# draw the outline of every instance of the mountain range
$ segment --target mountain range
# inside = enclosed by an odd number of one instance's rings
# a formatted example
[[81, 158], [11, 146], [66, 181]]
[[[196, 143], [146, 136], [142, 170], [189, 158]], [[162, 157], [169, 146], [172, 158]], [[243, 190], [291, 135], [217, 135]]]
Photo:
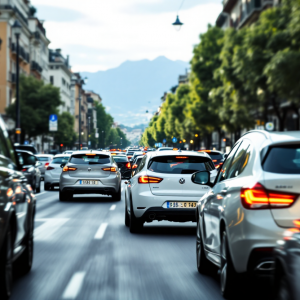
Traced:
[[82, 75], [88, 77], [88, 82], [85, 86], [85, 89], [92, 90], [100, 95], [107, 110], [114, 118], [117, 123], [132, 127], [139, 124], [147, 124], [151, 118], [153, 114], [161, 104], [161, 98], [166, 91], [178, 84], [178, 76], [185, 74], [190, 64], [181, 60], [173, 61], [163, 56], [161, 56], [151, 61], [146, 59], [137, 61], [126, 61], [119, 66], [105, 71], [99, 71], [94, 73], [86, 72], [82, 72]]

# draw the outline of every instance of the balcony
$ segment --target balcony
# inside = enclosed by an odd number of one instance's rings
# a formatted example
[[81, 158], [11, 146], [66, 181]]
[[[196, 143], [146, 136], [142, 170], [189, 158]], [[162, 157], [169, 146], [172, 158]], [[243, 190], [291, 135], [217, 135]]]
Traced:
[[11, 73], [9, 73], [10, 81], [13, 85], [14, 84], [16, 83], [16, 74], [14, 73], [9, 72]]
[[32, 61], [31, 64], [31, 70], [34, 71], [39, 72], [37, 73], [42, 73], [43, 69], [42, 68], [36, 61]]
[[[29, 63], [30, 59], [29, 53], [25, 51], [25, 49], [21, 46], [19, 46], [19, 58], [20, 58], [25, 62]], [[15, 53], [16, 55], [17, 49], [16, 43], [12, 43], [11, 45], [11, 49], [12, 53]]]

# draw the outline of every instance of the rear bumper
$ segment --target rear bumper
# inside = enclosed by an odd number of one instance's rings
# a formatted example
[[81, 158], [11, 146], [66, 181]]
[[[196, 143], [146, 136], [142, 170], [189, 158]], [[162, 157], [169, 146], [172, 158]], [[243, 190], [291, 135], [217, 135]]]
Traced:
[[62, 192], [69, 192], [73, 194], [98, 194], [111, 195], [117, 192], [116, 188], [112, 187], [90, 187], [72, 186], [67, 186], [61, 189]]
[[180, 208], [169, 209], [161, 207], [152, 207], [148, 209], [144, 212], [144, 213], [139, 219], [143, 221], [144, 222], [151, 222], [154, 220], [160, 221], [164, 220], [176, 222], [190, 222], [188, 221], [196, 222], [196, 215], [195, 217], [196, 208], [188, 209], [178, 209]]

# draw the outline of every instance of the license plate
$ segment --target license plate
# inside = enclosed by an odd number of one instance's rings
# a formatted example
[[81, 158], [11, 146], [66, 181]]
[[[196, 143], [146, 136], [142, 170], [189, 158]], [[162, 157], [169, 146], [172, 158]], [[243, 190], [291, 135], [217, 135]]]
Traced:
[[196, 202], [167, 202], [167, 208], [195, 208], [197, 204]]
[[98, 181], [92, 180], [80, 180], [79, 184], [80, 183], [82, 185], [98, 185]]

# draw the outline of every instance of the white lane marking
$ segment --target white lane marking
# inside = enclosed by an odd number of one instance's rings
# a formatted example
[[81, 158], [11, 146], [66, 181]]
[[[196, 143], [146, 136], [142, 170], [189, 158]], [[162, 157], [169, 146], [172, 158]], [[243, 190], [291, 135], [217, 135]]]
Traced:
[[95, 235], [94, 239], [102, 239], [104, 235], [108, 224], [106, 223], [102, 223], [99, 228]]
[[117, 205], [112, 205], [110, 208], [110, 210], [115, 210], [116, 206]]
[[75, 299], [78, 295], [81, 289], [86, 273], [84, 272], [78, 272], [73, 275], [64, 292], [62, 298], [65, 299]]
[[50, 219], [46, 218], [44, 219], [35, 219], [35, 221], [40, 222], [44, 222], [44, 224], [40, 226], [35, 229], [34, 234], [34, 239], [37, 240], [43, 241], [47, 240], [62, 226], [70, 219], [65, 218], [57, 219]]

